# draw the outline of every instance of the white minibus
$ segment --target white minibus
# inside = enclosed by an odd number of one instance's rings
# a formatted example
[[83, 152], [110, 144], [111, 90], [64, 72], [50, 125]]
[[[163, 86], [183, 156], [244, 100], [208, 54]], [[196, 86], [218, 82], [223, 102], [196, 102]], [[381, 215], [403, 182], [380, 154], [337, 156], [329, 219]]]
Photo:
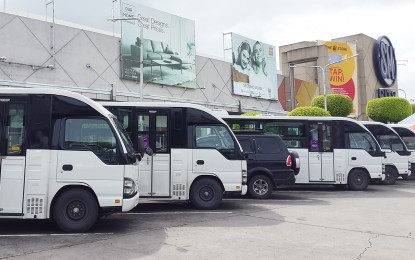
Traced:
[[35, 219], [53, 219], [62, 230], [68, 232], [83, 232], [89, 230], [100, 216], [108, 213], [129, 211], [138, 204], [139, 195], [137, 188], [139, 179], [137, 158], [130, 140], [122, 127], [111, 113], [99, 104], [82, 95], [62, 90], [34, 88], [13, 88], [0, 88], [0, 137], [2, 141], [0, 145], [0, 218]]
[[221, 116], [229, 125], [233, 131], [258, 130], [277, 134], [281, 136], [289, 150], [296, 151], [299, 155], [302, 166], [299, 173], [296, 177], [296, 184], [321, 184], [348, 185], [351, 190], [366, 190], [371, 180], [382, 180], [384, 176], [384, 166], [381, 161], [385, 154], [371, 133], [361, 124], [354, 120], [340, 117], [302, 117], [280, 116]]
[[155, 102], [148, 103], [144, 102], [100, 102], [116, 116], [126, 129], [135, 145], [138, 137], [144, 138], [144, 147], [150, 147], [155, 153], [151, 156], [145, 155], [140, 165], [140, 181], [139, 185], [140, 197], [152, 200], [180, 200], [190, 201], [197, 209], [216, 209], [221, 203], [223, 194], [235, 194], [244, 195], [247, 191], [247, 165], [240, 145], [227, 124], [210, 110], [202, 106], [185, 103]]
[[415, 134], [414, 125], [408, 124], [388, 124], [388, 126], [392, 127], [398, 134], [401, 138], [411, 153], [411, 168], [410, 175], [408, 176], [403, 175], [402, 178], [404, 179], [411, 180], [415, 180]]
[[380, 122], [370, 121], [359, 121], [364, 124], [373, 135], [378, 142], [381, 147], [386, 153], [384, 158], [385, 170], [385, 179], [381, 182], [384, 184], [391, 185], [395, 183], [399, 176], [404, 178], [408, 177], [411, 173], [411, 164], [414, 160], [414, 154], [409, 151], [405, 144], [396, 131], [387, 125]]

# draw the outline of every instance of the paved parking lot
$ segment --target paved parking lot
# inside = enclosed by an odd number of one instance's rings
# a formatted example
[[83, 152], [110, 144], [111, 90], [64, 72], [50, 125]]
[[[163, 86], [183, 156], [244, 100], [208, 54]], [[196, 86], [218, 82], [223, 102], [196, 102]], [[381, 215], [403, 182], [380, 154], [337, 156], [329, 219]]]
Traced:
[[8, 258], [41, 259], [49, 258], [58, 259], [133, 259], [137, 258], [152, 259], [319, 259], [415, 259], [415, 182], [405, 181], [398, 181], [395, 186], [371, 185], [367, 191], [357, 192], [336, 189], [331, 186], [299, 186], [274, 192], [272, 199], [261, 201], [237, 197], [227, 198], [217, 211], [199, 211], [186, 204], [144, 203], [129, 213], [112, 215], [99, 221], [89, 234], [65, 234], [59, 231], [54, 224], [47, 221], [32, 221], [0, 220], [0, 259]]

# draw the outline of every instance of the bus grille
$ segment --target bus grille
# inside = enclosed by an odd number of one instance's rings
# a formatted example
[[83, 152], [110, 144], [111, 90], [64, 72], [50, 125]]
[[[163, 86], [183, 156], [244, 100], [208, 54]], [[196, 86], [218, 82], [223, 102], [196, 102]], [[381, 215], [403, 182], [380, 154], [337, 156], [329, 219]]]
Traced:
[[30, 197], [32, 198], [27, 198], [26, 207], [26, 214], [29, 215], [43, 215], [44, 211], [44, 200], [43, 198], [35, 197]]
[[186, 188], [185, 184], [174, 184], [173, 187], [173, 196], [181, 197], [186, 196]]
[[341, 183], [345, 184], [346, 182], [345, 178], [345, 174], [341, 172], [337, 172], [339, 173], [336, 173], [336, 183]]

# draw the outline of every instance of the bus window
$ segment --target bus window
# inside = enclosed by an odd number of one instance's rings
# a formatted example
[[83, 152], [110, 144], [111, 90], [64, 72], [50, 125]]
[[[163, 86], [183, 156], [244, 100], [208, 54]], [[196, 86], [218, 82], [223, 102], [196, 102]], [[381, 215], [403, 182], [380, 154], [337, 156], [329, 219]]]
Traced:
[[408, 129], [403, 127], [393, 127], [393, 128], [400, 136], [409, 150], [415, 150], [415, 133]]
[[280, 135], [284, 142], [287, 148], [307, 148], [305, 131], [305, 127], [304, 123], [296, 122], [268, 122], [264, 121], [262, 124], [262, 128], [268, 133], [272, 133]]
[[321, 125], [322, 129], [322, 133], [323, 149], [325, 151], [332, 151], [333, 146], [332, 143], [332, 127], [331, 125], [323, 124]]
[[310, 124], [309, 136], [310, 138], [310, 151], [318, 151], [319, 149], [319, 139], [318, 128], [318, 124]]
[[394, 151], [404, 151], [404, 149], [403, 145], [397, 136], [387, 135], [378, 135], [377, 137], [379, 141], [381, 148], [386, 149], [390, 149]]
[[347, 136], [346, 141], [348, 138], [349, 142], [349, 147], [352, 149], [363, 149], [368, 152], [371, 152], [376, 150], [376, 144], [373, 139], [371, 135], [368, 133], [359, 132], [361, 133], [346, 133]]
[[167, 119], [167, 115], [157, 115], [156, 118], [156, 153], [160, 153], [167, 152], [168, 140], [168, 134]]
[[235, 148], [235, 143], [228, 130], [228, 129], [223, 126], [195, 126], [195, 142], [196, 148], [213, 148], [219, 150], [226, 158], [230, 159], [236, 157]]
[[65, 123], [65, 127], [64, 148], [70, 150], [89, 150], [91, 151], [106, 164], [118, 164], [117, 155], [117, 150], [116, 139], [110, 127], [106, 121], [101, 119], [67, 119]]
[[144, 143], [144, 147], [146, 148], [150, 147], [150, 143], [149, 132], [150, 128], [149, 121], [150, 123], [149, 116], [148, 114], [143, 115], [139, 114], [138, 114], [137, 118], [138, 136], [142, 137]]
[[8, 122], [9, 124], [7, 127], [6, 132], [7, 138], [6, 136], [7, 142], [7, 155], [23, 155], [23, 143], [25, 131], [24, 122], [24, 104], [11, 104], [9, 108]]

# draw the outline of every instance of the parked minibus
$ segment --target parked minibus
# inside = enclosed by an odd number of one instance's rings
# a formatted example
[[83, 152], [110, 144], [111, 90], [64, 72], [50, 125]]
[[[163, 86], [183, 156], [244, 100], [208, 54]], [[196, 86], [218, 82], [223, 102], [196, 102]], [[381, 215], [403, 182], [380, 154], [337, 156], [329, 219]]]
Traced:
[[221, 116], [229, 125], [233, 131], [259, 130], [280, 135], [289, 149], [295, 151], [299, 154], [302, 166], [299, 173], [296, 177], [296, 184], [322, 184], [347, 185], [352, 190], [366, 190], [371, 180], [383, 180], [385, 167], [381, 161], [385, 155], [376, 140], [366, 127], [354, 120], [341, 117], [302, 117], [280, 116]]
[[138, 204], [139, 194], [137, 189], [139, 177], [137, 156], [128, 136], [116, 119], [107, 109], [83, 95], [62, 90], [34, 88], [11, 88], [0, 88], [0, 137], [2, 141], [0, 145], [0, 218], [33, 219], [53, 219], [60, 228], [67, 232], [83, 232], [92, 227], [99, 217], [107, 213], [129, 211]]
[[386, 152], [384, 160], [385, 168], [385, 179], [381, 182], [384, 184], [391, 185], [395, 183], [399, 176], [406, 178], [411, 174], [411, 163], [415, 160], [414, 155], [409, 151], [404, 142], [394, 129], [387, 125], [380, 122], [370, 121], [359, 121], [364, 124], [373, 135], [378, 142], [382, 149]]
[[411, 180], [415, 180], [415, 159], [412, 157], [415, 157], [415, 137], [414, 126], [410, 124], [388, 124], [388, 126], [391, 126], [398, 134], [402, 139], [405, 144], [411, 153], [411, 174], [408, 176], [402, 176], [403, 179]]
[[221, 203], [223, 194], [235, 194], [244, 195], [247, 191], [247, 164], [240, 145], [229, 127], [223, 120], [210, 110], [202, 106], [185, 103], [153, 102], [149, 103], [143, 102], [100, 102], [107, 108], [116, 115], [120, 123], [124, 126], [135, 146], [139, 137], [144, 138], [144, 147], [150, 147], [155, 153], [151, 156], [145, 155], [140, 165], [140, 177], [139, 188], [141, 199], [146, 198], [150, 200], [189, 201], [198, 209], [216, 209]]

